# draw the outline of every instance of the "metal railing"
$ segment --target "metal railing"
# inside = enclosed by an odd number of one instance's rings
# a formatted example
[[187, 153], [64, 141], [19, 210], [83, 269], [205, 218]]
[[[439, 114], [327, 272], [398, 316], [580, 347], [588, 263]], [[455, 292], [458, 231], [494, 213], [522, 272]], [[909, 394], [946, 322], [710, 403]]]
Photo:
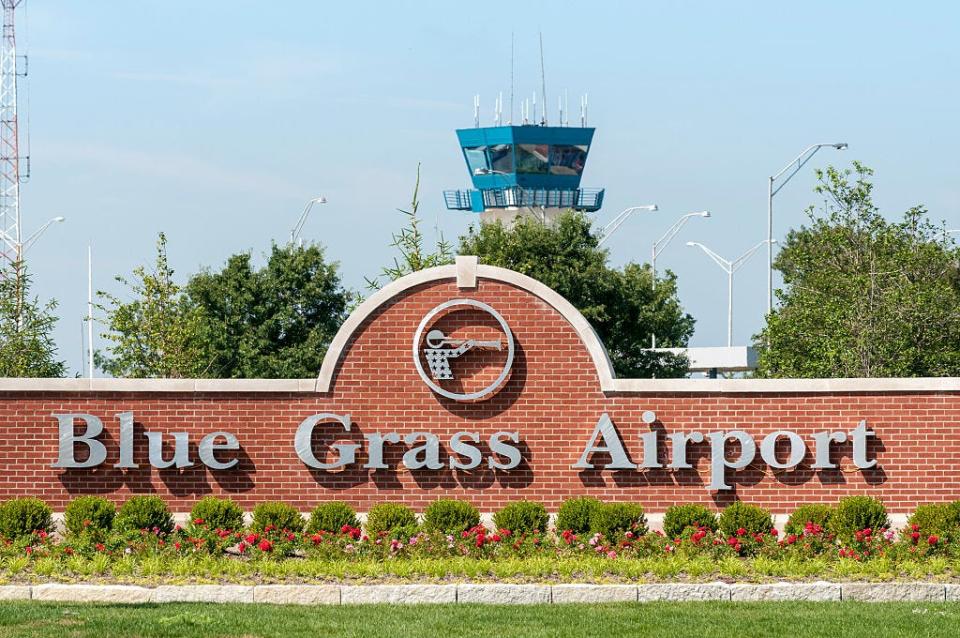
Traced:
[[[509, 187], [507, 188], [485, 189], [479, 192], [485, 209], [519, 207], [566, 208], [591, 212], [601, 209], [605, 189], [578, 189], [568, 190], [546, 189], [531, 189], [519, 187]], [[473, 210], [473, 199], [471, 194], [479, 191], [464, 190], [449, 190], [443, 192], [447, 210]]]

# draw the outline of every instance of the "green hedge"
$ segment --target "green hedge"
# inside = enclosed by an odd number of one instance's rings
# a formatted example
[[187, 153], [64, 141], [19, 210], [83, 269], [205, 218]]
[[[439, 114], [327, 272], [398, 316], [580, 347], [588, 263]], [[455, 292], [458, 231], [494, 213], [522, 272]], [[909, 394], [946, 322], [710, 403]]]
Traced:
[[11, 540], [15, 540], [29, 536], [35, 531], [49, 531], [52, 526], [52, 511], [44, 502], [38, 499], [29, 497], [13, 499], [0, 504], [0, 537]]
[[68, 534], [76, 536], [83, 534], [104, 535], [112, 529], [117, 510], [115, 504], [102, 496], [80, 496], [69, 503], [65, 509], [64, 518], [64, 526]]
[[769, 511], [758, 506], [737, 501], [725, 508], [721, 513], [719, 521], [719, 528], [726, 536], [737, 536], [739, 530], [744, 530], [748, 534], [762, 534], [769, 533], [773, 527], [773, 520]]
[[321, 531], [340, 533], [344, 526], [359, 528], [360, 524], [357, 518], [355, 510], [345, 502], [339, 501], [332, 501], [317, 505], [311, 512], [306, 531], [311, 534]]
[[856, 532], [868, 529], [875, 531], [885, 528], [889, 526], [886, 509], [882, 502], [869, 496], [858, 495], [842, 498], [839, 502], [829, 521], [828, 529], [835, 534], [841, 541], [850, 542], [854, 537]]
[[128, 531], [145, 529], [150, 530], [156, 530], [162, 533], [169, 533], [173, 528], [173, 518], [167, 505], [159, 496], [149, 495], [138, 495], [130, 498], [122, 505], [114, 520], [114, 528], [120, 531]]
[[369, 537], [374, 538], [382, 534], [386, 534], [392, 538], [400, 538], [415, 534], [418, 527], [416, 516], [412, 509], [402, 504], [389, 502], [385, 502], [372, 506], [367, 514], [366, 530]]
[[305, 522], [299, 511], [293, 506], [283, 502], [275, 501], [267, 501], [259, 504], [254, 508], [251, 529], [262, 534], [268, 527], [278, 530], [285, 530], [293, 532], [299, 532], [303, 530]]
[[565, 500], [559, 508], [556, 520], [555, 527], [558, 532], [570, 531], [576, 534], [582, 534], [590, 531], [595, 513], [601, 503], [598, 499], [590, 497], [576, 497]]
[[496, 529], [506, 529], [516, 533], [532, 533], [536, 531], [543, 532], [547, 531], [549, 516], [543, 504], [535, 501], [518, 500], [509, 504], [494, 514], [493, 521]]
[[718, 527], [717, 514], [707, 507], [697, 504], [682, 504], [668, 507], [664, 515], [663, 530], [666, 536], [670, 538], [680, 538], [686, 529], [692, 529], [696, 530], [702, 527], [715, 532]]
[[803, 533], [808, 523], [816, 524], [826, 531], [830, 528], [830, 522], [835, 510], [833, 506], [822, 504], [805, 504], [796, 508], [789, 518], [784, 530], [785, 534], [792, 534], [799, 535]]
[[429, 530], [438, 531], [448, 534], [459, 534], [480, 524], [480, 517], [478, 509], [468, 502], [450, 499], [438, 499], [429, 505], [424, 512], [424, 526]]
[[640, 504], [625, 502], [614, 502], [612, 503], [602, 503], [596, 508], [591, 521], [591, 528], [593, 532], [602, 534], [609, 542], [620, 541], [626, 532], [631, 532], [638, 536], [647, 534], [647, 523], [643, 508]]

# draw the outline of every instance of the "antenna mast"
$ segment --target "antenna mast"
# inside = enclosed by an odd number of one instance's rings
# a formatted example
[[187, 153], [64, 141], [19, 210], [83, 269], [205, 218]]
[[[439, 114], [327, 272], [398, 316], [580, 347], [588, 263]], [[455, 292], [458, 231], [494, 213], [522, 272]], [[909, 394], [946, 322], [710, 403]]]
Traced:
[[4, 262], [1, 266], [16, 265], [15, 274], [19, 280], [21, 269], [19, 265], [23, 257], [22, 222], [20, 204], [20, 189], [21, 177], [19, 163], [18, 122], [17, 111], [17, 81], [18, 75], [14, 20], [15, 11], [23, 0], [0, 0], [3, 9], [2, 48], [0, 52], [0, 244]]
[[547, 117], [547, 106], [545, 86], [545, 72], [544, 67], [543, 44], [542, 32], [539, 32], [539, 38], [541, 71], [542, 92], [541, 93], [542, 113], [541, 124], [545, 126], [548, 124]]

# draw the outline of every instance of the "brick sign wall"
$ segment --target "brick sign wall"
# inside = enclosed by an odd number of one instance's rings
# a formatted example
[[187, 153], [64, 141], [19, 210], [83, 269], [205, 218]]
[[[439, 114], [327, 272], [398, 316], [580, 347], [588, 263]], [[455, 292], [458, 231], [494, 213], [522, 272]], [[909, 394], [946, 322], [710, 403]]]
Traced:
[[[102, 494], [119, 502], [134, 493], [155, 493], [167, 499], [175, 511], [186, 511], [203, 495], [231, 496], [247, 509], [264, 500], [285, 500], [305, 510], [323, 500], [343, 499], [362, 511], [383, 500], [403, 501], [419, 510], [438, 497], [466, 498], [487, 512], [519, 498], [542, 500], [552, 511], [569, 496], [588, 494], [610, 500], [634, 500], [656, 513], [677, 502], [699, 502], [721, 506], [739, 498], [783, 513], [804, 502], [832, 502], [843, 495], [865, 493], [882, 498], [892, 512], [910, 512], [918, 503], [951, 500], [960, 497], [960, 403], [955, 380], [912, 380], [821, 382], [675, 380], [665, 381], [611, 380], [596, 341], [564, 301], [518, 274], [465, 264], [443, 268], [396, 282], [358, 309], [334, 343], [319, 380], [245, 381], [10, 380], [0, 382], [0, 499], [29, 495], [42, 498], [59, 511], [77, 494]], [[429, 387], [415, 368], [413, 337], [425, 315], [447, 301], [466, 298], [493, 307], [509, 327], [515, 346], [508, 376], [486, 398], [462, 401], [445, 398]], [[438, 314], [428, 327], [452, 340], [501, 341], [501, 348], [479, 348], [450, 361], [456, 378], [435, 382], [449, 392], [470, 394], [495, 382], [507, 359], [506, 336], [489, 312], [462, 306]], [[68, 415], [93, 415], [104, 425], [96, 441], [106, 447], [106, 459], [95, 467], [57, 467], [61, 420], [72, 419], [75, 437], [83, 434], [88, 422]], [[755, 458], [743, 467], [723, 468], [728, 489], [711, 489], [712, 432], [745, 431], [757, 444]], [[330, 463], [343, 456], [334, 445], [356, 446], [353, 462], [336, 469], [311, 468], [294, 447], [298, 426], [317, 413], [349, 418], [349, 429], [329, 416], [317, 420], [309, 450], [318, 461]], [[663, 466], [608, 469], [616, 453], [599, 451], [586, 456], [593, 468], [575, 468], [586, 448], [612, 442], [594, 435], [605, 413], [632, 464]], [[174, 432], [188, 433], [187, 467], [151, 467], [147, 432], [162, 433], [162, 459], [174, 458]], [[239, 447], [215, 452], [218, 462], [238, 461], [230, 469], [213, 469], [199, 459], [202, 438], [217, 430], [235, 435]], [[415, 431], [436, 436], [440, 469], [405, 467], [404, 455], [427, 439], [403, 440]], [[829, 467], [817, 468], [816, 433], [847, 433], [845, 441], [827, 440]], [[789, 431], [802, 441], [802, 449], [786, 434], [775, 441], [773, 465], [761, 457], [761, 440], [774, 431]], [[132, 412], [132, 457], [121, 459], [121, 416]], [[685, 444], [687, 468], [676, 467], [673, 434], [702, 433]], [[856, 467], [854, 431], [863, 421], [870, 435], [861, 438], [870, 467]], [[464, 469], [474, 459], [455, 450], [457, 433], [480, 455], [479, 465]], [[732, 466], [742, 453], [740, 442], [726, 441], [722, 456]], [[371, 436], [379, 436], [383, 467], [371, 469]], [[87, 460], [88, 445], [78, 441], [71, 445], [77, 465]], [[512, 468], [509, 455], [498, 444], [519, 450], [520, 461]], [[429, 371], [422, 338], [417, 346], [422, 367]], [[787, 463], [793, 453], [803, 454], [798, 463]], [[417, 458], [430, 461], [431, 451], [425, 450]]]

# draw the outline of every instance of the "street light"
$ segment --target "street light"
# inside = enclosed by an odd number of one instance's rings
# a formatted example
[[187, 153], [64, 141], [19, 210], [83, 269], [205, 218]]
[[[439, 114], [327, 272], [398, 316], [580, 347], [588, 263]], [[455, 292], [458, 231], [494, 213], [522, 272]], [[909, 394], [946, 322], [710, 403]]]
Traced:
[[716, 263], [728, 274], [728, 326], [727, 347], [732, 347], [733, 329], [733, 274], [761, 247], [766, 243], [775, 243], [776, 240], [764, 240], [755, 245], [739, 257], [731, 261], [724, 259], [701, 243], [692, 241], [687, 243], [688, 246], [700, 248]]
[[[651, 257], [652, 279], [652, 288], [655, 292], [657, 276], [656, 261], [658, 256], [679, 232], [682, 228], [691, 218], [695, 217], [710, 218], [712, 214], [708, 211], [702, 211], [698, 212], [693, 212], [682, 215], [652, 246]], [[656, 348], [656, 336], [652, 332], [651, 337], [651, 348]]]
[[26, 239], [20, 243], [18, 252], [21, 259], [28, 248], [30, 248], [51, 225], [55, 223], [65, 222], [65, 217], [61, 216], [57, 216], [48, 221]]
[[297, 240], [304, 226], [308, 216], [312, 208], [315, 204], [323, 204], [327, 203], [327, 199], [321, 195], [308, 201], [297, 223], [291, 231], [290, 236], [290, 245], [293, 245]]
[[[773, 290], [773, 276], [772, 272], [773, 254], [773, 204], [773, 198], [808, 161], [822, 148], [831, 147], [837, 150], [844, 150], [848, 148], [848, 143], [822, 143], [809, 146], [781, 170], [768, 178], [768, 231], [767, 235], [768, 249], [767, 278], [768, 287], [767, 304], [767, 313], [772, 312]], [[774, 189], [774, 182], [790, 169], [794, 170]]]
[[622, 211], [600, 230], [601, 238], [598, 242], [598, 246], [602, 245], [629, 217], [633, 213], [639, 211], [644, 211], [655, 212], [659, 210], [657, 205], [646, 205], [630, 207]]

